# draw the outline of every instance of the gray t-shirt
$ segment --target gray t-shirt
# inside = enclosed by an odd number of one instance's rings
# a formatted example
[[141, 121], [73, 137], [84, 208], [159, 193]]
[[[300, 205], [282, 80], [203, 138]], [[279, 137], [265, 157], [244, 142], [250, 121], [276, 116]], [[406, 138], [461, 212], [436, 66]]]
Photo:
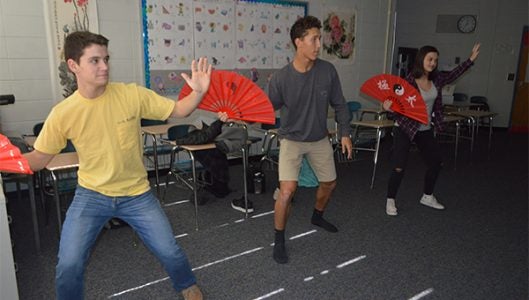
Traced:
[[280, 122], [279, 135], [290, 140], [308, 142], [321, 140], [328, 135], [327, 122], [328, 105], [334, 108], [340, 137], [350, 135], [350, 115], [346, 105], [338, 75], [333, 65], [325, 60], [317, 59], [311, 69], [304, 73], [297, 72], [291, 63], [274, 73], [268, 86], [268, 95], [275, 109], [280, 109]]
[[419, 131], [423, 131], [428, 130], [431, 128], [431, 124], [433, 107], [436, 97], [437, 99], [438, 92], [436, 87], [432, 83], [432, 87], [427, 91], [424, 90], [419, 87], [419, 89], [420, 93], [423, 98], [426, 105], [426, 109], [428, 117], [428, 122], [425, 126], [425, 124], [421, 124], [419, 128]]

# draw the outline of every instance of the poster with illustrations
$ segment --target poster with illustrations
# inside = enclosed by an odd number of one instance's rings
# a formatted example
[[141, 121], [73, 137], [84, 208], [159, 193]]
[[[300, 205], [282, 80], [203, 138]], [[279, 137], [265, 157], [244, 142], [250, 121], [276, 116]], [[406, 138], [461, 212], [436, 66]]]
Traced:
[[295, 53], [295, 50], [290, 38], [290, 29], [297, 19], [302, 18], [305, 14], [304, 7], [293, 6], [274, 5], [274, 14], [272, 20], [272, 33], [273, 61], [273, 68], [277, 69], [281, 68], [291, 62]]
[[176, 1], [166, 0], [147, 0], [147, 5], [145, 10], [146, 16], [146, 24], [148, 33], [149, 65], [151, 70], [171, 70], [188, 68], [193, 58], [194, 46], [193, 35], [188, 33], [192, 31], [192, 24], [193, 20], [192, 13], [192, 0], [180, 0]]
[[225, 3], [218, 1], [194, 1], [194, 28], [195, 52], [195, 57], [207, 57], [210, 63], [217, 69], [231, 69], [234, 64], [234, 25], [235, 21], [234, 6], [233, 2], [229, 3]]
[[237, 2], [236, 9], [236, 41], [237, 45], [236, 50], [236, 68], [244, 69], [251, 68], [272, 68], [273, 49], [272, 44], [272, 29], [273, 10], [262, 6], [255, 2], [243, 2]]
[[206, 56], [215, 69], [233, 70], [248, 77], [255, 82], [261, 81], [262, 70], [282, 68], [293, 58], [294, 50], [290, 40], [289, 29], [298, 18], [304, 16], [306, 11], [306, 3], [283, 2], [279, 1], [209, 0], [142, 0], [143, 23], [144, 31], [145, 71], [146, 85], [162, 95], [177, 95], [185, 82], [179, 74], [183, 71], [188, 73], [192, 59]]
[[335, 62], [345, 64], [352, 64], [354, 58], [356, 31], [356, 12], [341, 11], [337, 9], [328, 12], [324, 15], [322, 33], [322, 58]]

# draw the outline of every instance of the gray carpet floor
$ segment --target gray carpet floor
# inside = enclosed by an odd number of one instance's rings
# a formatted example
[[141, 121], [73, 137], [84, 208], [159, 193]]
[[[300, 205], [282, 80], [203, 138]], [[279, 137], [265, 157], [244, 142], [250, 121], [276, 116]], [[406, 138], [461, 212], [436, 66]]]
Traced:
[[[474, 153], [470, 157], [468, 143], [462, 143], [456, 169], [454, 169], [453, 144], [442, 144], [447, 160], [434, 193], [446, 207], [446, 211], [437, 211], [419, 204], [425, 167], [417, 153], [411, 154], [408, 168], [397, 198], [398, 216], [390, 217], [385, 214], [385, 196], [389, 167], [388, 162], [391, 140], [387, 139], [383, 142], [374, 189], [370, 189], [372, 164], [367, 153], [358, 155], [359, 161], [337, 164], [338, 185], [324, 216], [339, 228], [339, 233], [329, 233], [310, 224], [315, 192], [314, 188], [300, 188], [296, 194], [286, 232], [290, 263], [278, 266], [271, 258], [273, 237], [273, 204], [272, 193], [277, 181], [277, 174], [271, 170], [266, 171], [267, 187], [265, 194], [249, 194], [256, 210], [248, 219], [230, 207], [230, 200], [242, 194], [241, 165], [231, 165], [231, 186], [235, 191], [223, 199], [212, 198], [204, 205], [199, 207], [199, 232], [194, 229], [194, 207], [188, 202], [166, 205], [187, 198], [188, 192], [170, 184], [165, 202], [165, 211], [173, 226], [178, 243], [186, 251], [206, 299], [509, 299], [528, 299], [528, 136], [496, 131], [489, 158], [485, 134], [479, 137]], [[103, 230], [91, 255], [85, 275], [86, 299], [181, 299], [180, 295], [173, 290], [166, 274], [155, 259], [128, 227]], [[26, 198], [18, 201], [15, 194], [9, 194], [9, 213], [13, 216], [12, 233], [20, 299], [54, 299], [54, 272], [58, 242], [52, 207], [47, 226], [41, 212], [42, 251], [37, 254], [34, 246], [29, 204]]]

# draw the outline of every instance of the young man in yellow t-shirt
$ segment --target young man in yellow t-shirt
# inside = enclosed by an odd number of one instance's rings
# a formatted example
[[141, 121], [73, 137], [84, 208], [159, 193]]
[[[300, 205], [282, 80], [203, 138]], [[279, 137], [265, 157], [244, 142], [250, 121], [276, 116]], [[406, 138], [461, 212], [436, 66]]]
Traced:
[[[42, 170], [58, 152], [71, 140], [79, 156], [78, 186], [73, 201], [68, 209], [61, 234], [56, 275], [56, 299], [84, 299], [84, 272], [89, 253], [105, 223], [116, 216], [130, 225], [159, 260], [169, 275], [176, 290], [181, 291], [185, 299], [202, 299], [202, 295], [185, 254], [175, 241], [171, 226], [158, 201], [151, 191], [142, 159], [142, 143], [140, 133], [140, 118], [164, 120], [170, 117], [185, 117], [195, 109], [209, 88], [211, 72], [211, 66], [204, 57], [191, 63], [191, 76], [181, 75], [194, 92], [178, 102], [158, 95], [152, 91], [134, 84], [109, 83], [109, 68], [108, 39], [101, 35], [88, 32], [75, 32], [66, 37], [64, 48], [65, 59], [70, 71], [76, 75], [78, 90], [52, 109], [34, 145], [35, 150], [26, 156], [33, 171]], [[226, 115], [218, 115], [225, 120]]]

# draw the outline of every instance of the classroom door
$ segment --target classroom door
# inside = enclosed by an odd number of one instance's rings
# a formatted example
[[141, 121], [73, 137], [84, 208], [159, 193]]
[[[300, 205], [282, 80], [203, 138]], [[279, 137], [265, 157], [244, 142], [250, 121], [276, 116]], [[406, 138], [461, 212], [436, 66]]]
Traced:
[[399, 47], [398, 50], [398, 60], [396, 64], [397, 70], [397, 75], [401, 77], [406, 77], [408, 73], [411, 69], [413, 65], [418, 49], [416, 48], [403, 47]]
[[529, 133], [529, 120], [528, 116], [529, 112], [529, 72], [528, 70], [529, 66], [528, 62], [529, 52], [529, 27], [525, 25], [522, 37], [522, 43], [520, 53], [517, 73], [515, 87], [515, 91], [512, 109], [510, 131], [514, 132]]

